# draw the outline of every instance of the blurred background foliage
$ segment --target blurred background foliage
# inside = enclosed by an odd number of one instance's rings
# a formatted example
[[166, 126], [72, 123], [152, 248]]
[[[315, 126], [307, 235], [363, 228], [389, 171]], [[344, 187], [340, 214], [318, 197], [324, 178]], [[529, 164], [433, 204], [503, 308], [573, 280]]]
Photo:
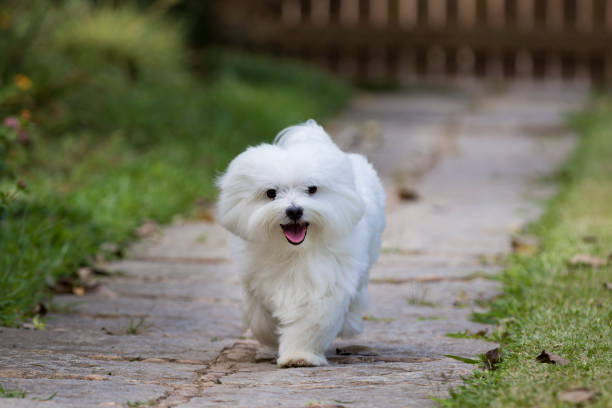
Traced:
[[167, 223], [177, 214], [195, 215], [215, 199], [213, 178], [244, 146], [270, 140], [284, 126], [313, 117], [320, 118], [342, 107], [350, 92], [346, 84], [305, 67], [215, 48], [206, 0], [161, 1], [5, 0], [0, 5], [0, 324], [15, 326], [30, 316], [41, 301], [47, 301], [58, 279], [75, 276], [76, 270], [103, 257], [112, 258], [118, 252], [106, 253], [100, 249], [121, 247], [134, 237], [134, 230], [148, 219]]

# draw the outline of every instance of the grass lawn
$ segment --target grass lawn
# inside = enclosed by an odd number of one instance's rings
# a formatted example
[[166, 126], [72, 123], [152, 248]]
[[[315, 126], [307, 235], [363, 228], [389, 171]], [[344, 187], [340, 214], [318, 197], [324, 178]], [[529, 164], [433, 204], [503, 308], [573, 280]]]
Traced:
[[[513, 256], [509, 261], [509, 267], [502, 275], [505, 294], [494, 302], [489, 313], [476, 318], [489, 322], [497, 322], [506, 333], [502, 342], [503, 362], [497, 371], [478, 371], [453, 393], [451, 398], [440, 402], [441, 406], [458, 407], [554, 407], [577, 406], [563, 399], [568, 397], [562, 392], [575, 388], [586, 388], [595, 394], [591, 399], [582, 402], [581, 406], [612, 407], [612, 290], [604, 284], [612, 284], [612, 101], [603, 98], [588, 112], [578, 116], [572, 121], [582, 138], [574, 156], [559, 175], [560, 191], [550, 204], [545, 216], [531, 227], [532, 232], [542, 239], [542, 248], [537, 254], [529, 256]], [[570, 361], [566, 366], [539, 363], [535, 360], [542, 350], [554, 353]], [[595, 267], [587, 264], [575, 265], [569, 261], [578, 254], [593, 255], [606, 265]]]
[[[348, 86], [322, 73], [295, 65], [252, 56], [216, 51], [210, 51], [201, 57], [199, 73], [184, 82], [142, 81], [120, 87], [120, 92], [106, 91], [80, 111], [80, 99], [65, 101], [64, 107], [75, 110], [75, 115], [65, 115], [70, 121], [58, 124], [49, 119], [55, 108], [40, 107], [37, 112], [40, 118], [36, 140], [27, 148], [15, 147], [9, 154], [20, 159], [15, 171], [27, 186], [27, 192], [7, 207], [0, 206], [0, 325], [18, 325], [30, 316], [37, 304], [50, 298], [49, 288], [59, 277], [74, 276], [79, 267], [91, 264], [106, 242], [123, 246], [134, 237], [134, 231], [146, 218], [168, 223], [175, 215], [192, 213], [196, 203], [204, 206], [213, 202], [215, 196], [214, 177], [238, 153], [248, 145], [271, 140], [282, 127], [312, 118], [323, 119], [342, 107], [349, 95]], [[99, 117], [86, 117], [94, 111]]]

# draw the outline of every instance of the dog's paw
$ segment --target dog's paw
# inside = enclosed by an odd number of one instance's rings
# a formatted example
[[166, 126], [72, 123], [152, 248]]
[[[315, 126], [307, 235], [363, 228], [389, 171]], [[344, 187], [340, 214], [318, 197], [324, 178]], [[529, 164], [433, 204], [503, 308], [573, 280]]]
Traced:
[[290, 355], [284, 355], [279, 357], [277, 361], [278, 366], [282, 368], [299, 367], [310, 367], [327, 365], [328, 363], [325, 357], [321, 355], [317, 355], [312, 353], [307, 353], [301, 352], [299, 353], [294, 353]]

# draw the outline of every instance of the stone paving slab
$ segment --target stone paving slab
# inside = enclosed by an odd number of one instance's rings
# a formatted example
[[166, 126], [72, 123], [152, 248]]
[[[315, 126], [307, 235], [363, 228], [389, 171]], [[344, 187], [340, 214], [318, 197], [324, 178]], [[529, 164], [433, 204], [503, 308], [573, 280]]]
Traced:
[[[241, 323], [242, 296], [239, 280], [231, 263], [229, 235], [213, 222], [179, 222], [133, 246], [127, 259], [103, 267], [118, 274], [101, 279], [98, 289], [81, 297], [59, 295], [54, 302], [62, 311], [49, 315], [46, 330], [0, 328], [0, 383], [6, 388], [27, 390], [27, 399], [0, 399], [0, 407], [125, 407], [139, 405], [161, 407], [304, 407], [311, 404], [352, 407], [425, 407], [435, 405], [431, 397], [443, 397], [476, 367], [446, 356], [474, 357], [496, 346], [480, 339], [451, 338], [448, 333], [494, 329], [468, 318], [499, 293], [499, 283], [489, 277], [500, 270], [500, 257], [510, 251], [510, 236], [542, 212], [542, 200], [554, 192], [554, 186], [543, 181], [565, 160], [575, 141], [563, 126], [563, 114], [581, 105], [584, 93], [559, 89], [535, 88], [492, 92], [420, 94], [363, 95], [356, 98], [352, 108], [330, 126], [341, 146], [366, 154], [379, 170], [389, 197], [387, 209], [388, 221], [381, 258], [371, 272], [372, 305], [365, 318], [365, 333], [354, 339], [337, 341], [328, 353], [329, 367], [278, 369], [270, 352], [260, 348]], [[357, 344], [377, 350], [378, 356], [337, 355], [335, 349]], [[416, 193], [414, 200], [402, 200], [398, 192], [406, 188]], [[51, 401], [34, 400], [55, 395]]]
[[[186, 408], [227, 406], [238, 407], [266, 406], [291, 407], [303, 407], [318, 403], [333, 406], [368, 407], [387, 407], [391, 406], [414, 407], [432, 405], [431, 395], [444, 395], [447, 387], [458, 382], [461, 375], [468, 375], [471, 371], [466, 365], [451, 359], [411, 363], [384, 362], [359, 364], [313, 369], [289, 369], [282, 371], [271, 365], [256, 372], [242, 371], [223, 378], [222, 384], [206, 389], [202, 397], [195, 398], [181, 407]], [[257, 376], [257, 385], [253, 384], [253, 376]]]

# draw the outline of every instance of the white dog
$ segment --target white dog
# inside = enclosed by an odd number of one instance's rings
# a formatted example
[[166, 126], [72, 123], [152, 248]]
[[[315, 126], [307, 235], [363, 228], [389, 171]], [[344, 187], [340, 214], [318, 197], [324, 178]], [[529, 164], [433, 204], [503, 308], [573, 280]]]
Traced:
[[237, 255], [247, 299], [246, 320], [254, 335], [263, 345], [278, 348], [278, 365], [282, 367], [327, 365], [324, 353], [338, 335], [346, 337], [360, 333], [363, 327], [362, 313], [368, 302], [369, 270], [378, 258], [382, 234], [385, 224], [385, 195], [380, 181], [374, 169], [362, 155], [344, 153], [335, 145], [324, 129], [312, 120], [305, 123], [287, 128], [278, 134], [273, 144], [264, 144], [249, 148], [231, 162], [225, 174], [218, 179], [219, 188], [218, 217], [222, 225], [241, 239]]

